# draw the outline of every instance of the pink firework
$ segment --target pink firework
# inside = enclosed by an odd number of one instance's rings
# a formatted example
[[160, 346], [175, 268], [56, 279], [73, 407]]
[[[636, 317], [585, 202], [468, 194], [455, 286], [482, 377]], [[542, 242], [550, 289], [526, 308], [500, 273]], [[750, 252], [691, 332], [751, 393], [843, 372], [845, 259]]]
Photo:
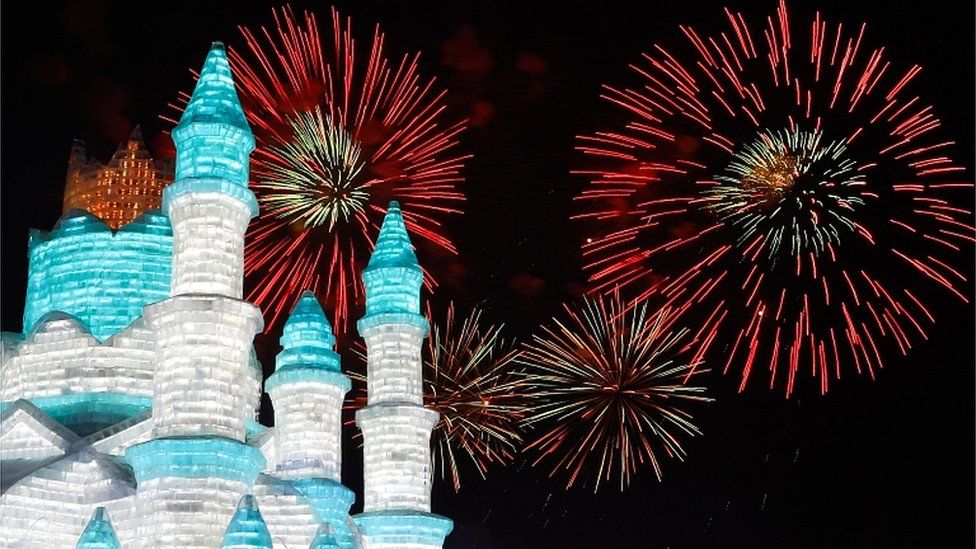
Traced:
[[848, 370], [874, 377], [891, 349], [904, 355], [936, 319], [930, 301], [945, 293], [968, 303], [970, 275], [956, 265], [970, 263], [974, 237], [971, 182], [959, 182], [966, 170], [949, 156], [954, 142], [940, 135], [942, 126], [932, 107], [912, 90], [922, 67], [900, 67], [888, 59], [885, 47], [870, 45], [865, 27], [829, 23], [819, 14], [799, 25], [792, 21], [783, 1], [773, 15], [760, 22], [748, 22], [741, 14], [725, 9], [726, 29], [710, 35], [682, 25], [685, 45], [672, 49], [657, 45], [631, 67], [640, 83], [633, 87], [605, 87], [601, 96], [626, 115], [626, 123], [578, 138], [578, 148], [587, 158], [583, 173], [592, 183], [577, 199], [591, 230], [601, 231], [582, 247], [593, 292], [608, 293], [619, 287], [638, 300], [654, 295], [680, 310], [696, 327], [694, 365], [705, 359], [740, 373], [740, 391], [759, 370], [767, 370], [770, 389], [780, 385], [789, 397], [803, 373], [817, 380], [821, 394]]

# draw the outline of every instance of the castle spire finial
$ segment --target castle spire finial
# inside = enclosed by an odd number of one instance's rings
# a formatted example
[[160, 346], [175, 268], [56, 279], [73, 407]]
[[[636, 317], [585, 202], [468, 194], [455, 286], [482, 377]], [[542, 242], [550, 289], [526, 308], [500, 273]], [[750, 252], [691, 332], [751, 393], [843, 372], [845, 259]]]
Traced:
[[246, 549], [267, 549], [272, 547], [272, 541], [271, 536], [263, 517], [260, 512], [257, 502], [253, 495], [244, 495], [240, 500], [237, 509], [228, 526], [222, 542], [221, 548]]
[[207, 122], [214, 122], [228, 124], [251, 133], [236, 91], [226, 51], [222, 42], [213, 42], [203, 66], [191, 97], [175, 131], [192, 123]]
[[107, 515], [105, 507], [97, 507], [78, 541], [76, 545], [76, 549], [120, 549], [120, 544], [115, 531]]
[[276, 363], [277, 369], [296, 366], [325, 368], [337, 372], [341, 371], [339, 355], [333, 350], [336, 340], [330, 323], [316, 296], [310, 290], [305, 290], [300, 297], [285, 323], [280, 342], [284, 350], [278, 355]]
[[366, 270], [388, 267], [399, 267], [419, 269], [416, 255], [409, 237], [398, 201], [391, 201], [383, 221], [374, 250], [370, 258]]

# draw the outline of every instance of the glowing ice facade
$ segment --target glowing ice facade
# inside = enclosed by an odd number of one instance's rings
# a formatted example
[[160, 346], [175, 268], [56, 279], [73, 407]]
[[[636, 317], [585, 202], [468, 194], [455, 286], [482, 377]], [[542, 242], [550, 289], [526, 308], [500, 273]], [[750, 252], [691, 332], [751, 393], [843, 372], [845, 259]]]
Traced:
[[67, 313], [79, 319], [96, 339], [103, 340], [127, 327], [142, 314], [143, 305], [169, 297], [170, 283], [170, 263], [173, 241], [169, 219], [157, 211], [146, 212], [134, 221], [114, 232], [104, 222], [82, 210], [68, 210], [50, 233], [32, 230], [29, 239], [29, 263], [27, 293], [23, 322], [25, 332], [29, 332], [44, 315], [54, 311]]
[[176, 181], [163, 191], [163, 212], [150, 212], [115, 232], [83, 212], [68, 212], [51, 232], [31, 234], [31, 266], [24, 334], [2, 334], [0, 351], [0, 548], [83, 547], [90, 549], [128, 548], [377, 547], [441, 547], [452, 521], [430, 513], [430, 433], [438, 414], [423, 407], [420, 350], [428, 323], [419, 313], [421, 276], [398, 205], [392, 202], [366, 272], [367, 314], [358, 324], [368, 348], [369, 406], [356, 415], [365, 437], [365, 513], [349, 516], [356, 494], [342, 483], [342, 403], [351, 381], [342, 373], [331, 324], [314, 295], [303, 293], [284, 327], [276, 369], [265, 385], [275, 407], [276, 427], [266, 429], [255, 422], [263, 377], [253, 349], [253, 336], [263, 328], [261, 311], [242, 299], [243, 235], [258, 206], [247, 184], [248, 157], [255, 144], [237, 97], [224, 47], [216, 42], [207, 58], [191, 100], [173, 135], [177, 150]]
[[437, 413], [423, 406], [421, 346], [428, 329], [428, 321], [420, 313], [420, 289], [423, 278], [398, 204], [392, 201], [385, 217], [372, 255], [363, 275], [366, 292], [366, 315], [358, 321], [357, 327], [367, 346], [367, 375], [368, 405], [355, 414], [364, 438], [364, 512], [354, 517], [368, 549], [402, 547], [440, 547], [453, 525], [449, 519], [430, 513], [431, 472], [430, 434], [439, 417]]

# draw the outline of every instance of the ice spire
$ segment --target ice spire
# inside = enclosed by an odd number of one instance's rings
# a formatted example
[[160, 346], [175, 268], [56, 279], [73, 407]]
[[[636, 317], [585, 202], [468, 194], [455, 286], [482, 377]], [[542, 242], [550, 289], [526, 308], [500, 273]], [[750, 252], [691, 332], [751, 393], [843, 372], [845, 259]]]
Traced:
[[76, 549], [120, 549], [120, 544], [113, 527], [107, 515], [105, 507], [97, 507], [76, 545]]
[[284, 326], [280, 342], [284, 350], [277, 356], [277, 369], [300, 366], [322, 368], [337, 372], [340, 371], [340, 357], [333, 349], [336, 341], [332, 331], [332, 327], [316, 297], [311, 291], [306, 290], [302, 294]]
[[215, 41], [212, 45], [199, 76], [191, 97], [174, 132], [195, 123], [219, 123], [228, 124], [250, 133], [250, 128], [237, 95], [233, 78], [223, 42]]
[[272, 549], [272, 544], [271, 536], [253, 495], [246, 495], [241, 498], [236, 511], [227, 528], [221, 545], [221, 549]]
[[406, 227], [398, 201], [391, 201], [381, 227], [374, 250], [370, 258], [366, 271], [383, 268], [390, 268], [394, 267], [420, 269]]
[[359, 320], [358, 327], [361, 334], [372, 323], [389, 321], [388, 314], [399, 314], [406, 313], [410, 316], [417, 316], [423, 325], [426, 334], [426, 321], [419, 317], [420, 288], [423, 280], [423, 273], [418, 264], [399, 205], [395, 200], [389, 206], [376, 241], [376, 245], [366, 268], [362, 274], [366, 292], [366, 316]]
[[209, 52], [193, 95], [180, 122], [172, 133], [177, 150], [176, 180], [163, 191], [163, 208], [173, 226], [171, 297], [144, 307], [143, 318], [156, 336], [153, 384], [153, 439], [126, 448], [126, 456], [136, 477], [138, 506], [152, 510], [138, 527], [140, 546], [209, 549], [219, 546], [242, 495], [248, 494], [267, 461], [258, 448], [245, 444], [248, 423], [253, 417], [255, 396], [260, 394], [261, 372], [252, 360], [254, 334], [264, 329], [261, 310], [243, 299], [244, 235], [250, 219], [259, 213], [256, 198], [247, 186], [249, 155], [255, 144], [238, 101], [223, 45], [216, 44]]
[[339, 545], [329, 526], [323, 523], [318, 530], [315, 537], [309, 547], [309, 549], [327, 549], [338, 548]]
[[248, 183], [248, 156], [254, 148], [255, 142], [238, 97], [224, 47], [221, 42], [214, 42], [207, 57], [192, 95], [178, 125], [173, 130], [172, 134], [177, 150], [176, 180], [195, 178], [220, 178], [245, 187]]

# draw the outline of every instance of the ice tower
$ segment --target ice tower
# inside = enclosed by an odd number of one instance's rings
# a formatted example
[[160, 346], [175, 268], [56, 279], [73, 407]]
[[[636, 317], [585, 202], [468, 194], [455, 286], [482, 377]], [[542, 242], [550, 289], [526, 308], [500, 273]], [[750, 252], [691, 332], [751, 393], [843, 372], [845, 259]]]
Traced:
[[135, 472], [139, 516], [138, 537], [142, 547], [210, 548], [219, 546], [240, 497], [248, 492], [266, 461], [257, 448], [244, 444], [247, 419], [253, 419], [249, 393], [259, 391], [260, 373], [254, 370], [250, 355], [254, 335], [264, 327], [260, 309], [242, 300], [244, 231], [257, 212], [256, 198], [248, 188], [248, 157], [255, 144], [235, 90], [223, 44], [213, 43], [189, 103], [172, 135], [178, 152], [175, 182], [164, 190], [163, 207], [173, 226], [173, 247], [171, 297], [144, 308], [144, 319], [156, 333], [152, 440], [129, 447], [125, 454]]
[[420, 313], [420, 292], [423, 276], [412, 247], [398, 203], [391, 201], [363, 278], [366, 290], [366, 315], [358, 321], [357, 327], [367, 346], [367, 377], [368, 405], [357, 412], [356, 419], [364, 438], [364, 471], [365, 495], [364, 512], [355, 517], [367, 549], [402, 547], [441, 547], [453, 521], [430, 512], [431, 476], [430, 434], [438, 419], [438, 413], [423, 406], [423, 388], [421, 354], [423, 340], [428, 330], [428, 322]]
[[333, 349], [335, 341], [331, 326], [315, 296], [306, 290], [300, 298], [284, 327], [281, 342], [283, 349], [277, 357], [275, 373], [267, 380], [266, 387], [275, 408], [276, 430], [274, 439], [276, 461], [274, 477], [291, 482], [295, 490], [311, 503], [320, 522], [331, 527], [342, 547], [353, 547], [353, 535], [347, 524], [349, 511], [356, 498], [354, 492], [341, 484], [341, 413], [344, 396], [351, 386], [350, 379], [341, 373], [339, 356]]

